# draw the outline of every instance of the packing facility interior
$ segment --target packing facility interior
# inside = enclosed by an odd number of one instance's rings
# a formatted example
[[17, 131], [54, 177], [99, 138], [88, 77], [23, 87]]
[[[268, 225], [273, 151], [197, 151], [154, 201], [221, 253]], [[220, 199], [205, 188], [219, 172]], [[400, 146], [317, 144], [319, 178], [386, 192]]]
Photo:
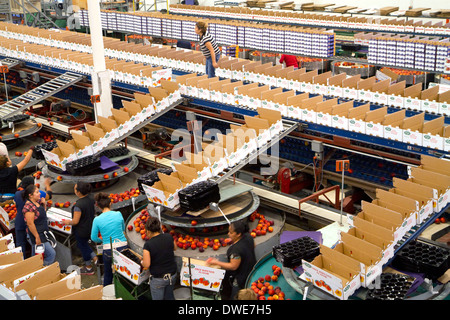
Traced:
[[[4, 196], [0, 211], [0, 293], [3, 299], [150, 300], [149, 270], [140, 266], [146, 235], [144, 225], [149, 216], [159, 217], [163, 232], [173, 235], [178, 272], [174, 291], [176, 300], [220, 300], [225, 270], [206, 263], [211, 256], [226, 262], [230, 246], [228, 231], [229, 225], [244, 218], [255, 243], [256, 262], [244, 285], [260, 300], [449, 300], [450, 106], [450, 11], [449, 1], [343, 1], [238, 0], [222, 1], [115, 1], [73, 0], [25, 2], [2, 1], [0, 12], [0, 86], [1, 142], [5, 144], [13, 166], [21, 162], [33, 146], [32, 158], [18, 175], [18, 180], [30, 175], [42, 191], [47, 178], [51, 179], [52, 198], [47, 203], [47, 222], [56, 239], [56, 261], [45, 267], [41, 256], [31, 256], [31, 244], [26, 245], [25, 256], [16, 243], [14, 201]], [[104, 192], [111, 198], [111, 209], [122, 212], [128, 248], [125, 252], [114, 251], [114, 284], [103, 287], [102, 245], [90, 243], [100, 259], [91, 275], [79, 274], [83, 261], [72, 228], [61, 223], [71, 217], [75, 200], [74, 187], [80, 180], [91, 184], [93, 194]], [[195, 26], [199, 20], [208, 22], [208, 30], [222, 51], [213, 77], [206, 75], [206, 59], [200, 48]]]

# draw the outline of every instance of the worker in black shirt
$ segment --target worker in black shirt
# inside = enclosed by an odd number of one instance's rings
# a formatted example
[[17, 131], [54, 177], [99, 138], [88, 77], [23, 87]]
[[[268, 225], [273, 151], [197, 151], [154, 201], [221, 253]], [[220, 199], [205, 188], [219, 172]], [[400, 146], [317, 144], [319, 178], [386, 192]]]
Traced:
[[239, 290], [245, 288], [245, 284], [248, 276], [252, 270], [256, 262], [256, 258], [254, 248], [255, 246], [253, 238], [249, 233], [249, 228], [246, 220], [240, 220], [230, 224], [228, 234], [232, 241], [232, 245], [227, 249], [227, 256], [228, 262], [222, 262], [215, 258], [210, 258], [206, 260], [207, 264], [216, 265], [226, 270], [225, 277], [223, 283], [222, 298], [225, 300], [235, 299]]
[[19, 172], [21, 172], [31, 159], [34, 148], [35, 147], [31, 147], [24, 159], [17, 164], [12, 166], [11, 160], [7, 156], [3, 155], [0, 156], [0, 202], [2, 202], [13, 198], [17, 189], [17, 182]]
[[155, 217], [149, 216], [149, 217], [145, 225], [146, 235], [150, 238], [145, 243], [143, 249], [143, 259], [140, 264], [145, 268], [149, 268], [150, 272], [150, 279], [149, 283], [152, 300], [175, 300], [173, 290], [177, 273], [177, 265], [175, 259], [174, 250], [176, 250], [176, 245], [172, 235], [162, 232], [160, 221]]

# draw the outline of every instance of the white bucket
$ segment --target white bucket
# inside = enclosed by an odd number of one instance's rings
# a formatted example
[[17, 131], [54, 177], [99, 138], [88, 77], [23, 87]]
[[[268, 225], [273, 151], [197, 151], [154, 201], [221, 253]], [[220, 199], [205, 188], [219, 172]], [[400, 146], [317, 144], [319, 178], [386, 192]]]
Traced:
[[104, 287], [103, 288], [103, 293], [102, 300], [116, 300], [115, 291], [115, 289], [114, 284], [111, 284]]

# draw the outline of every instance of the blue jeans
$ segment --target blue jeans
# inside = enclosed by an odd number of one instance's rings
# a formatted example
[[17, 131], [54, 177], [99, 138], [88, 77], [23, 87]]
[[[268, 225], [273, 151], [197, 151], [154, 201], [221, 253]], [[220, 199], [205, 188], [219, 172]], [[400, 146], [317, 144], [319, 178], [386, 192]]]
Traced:
[[173, 292], [176, 276], [177, 278], [177, 273], [173, 274], [175, 275], [170, 276], [170, 274], [162, 278], [157, 278], [151, 277], [149, 282], [151, 295], [153, 300], [175, 300]]
[[[206, 59], [206, 74], [208, 75], [208, 79], [209, 78], [215, 77], [215, 68], [213, 66], [212, 61], [212, 57], [210, 57]], [[218, 55], [216, 55], [216, 62], [218, 62], [220, 58], [220, 54]]]
[[87, 238], [80, 237], [75, 231], [74, 233], [77, 244], [77, 247], [80, 249], [85, 265], [89, 266], [91, 265], [91, 261], [96, 255], [93, 251], [89, 244], [89, 237]]
[[[103, 250], [103, 261], [104, 269], [103, 286], [105, 286], [113, 283], [112, 261], [112, 253], [111, 249], [105, 249], [107, 250]], [[122, 246], [124, 247], [119, 247], [115, 249], [120, 252], [121, 251], [128, 247], [126, 246]]]
[[[46, 266], [50, 265], [54, 263], [56, 258], [56, 253], [55, 249], [51, 246], [50, 242], [45, 242], [43, 243], [45, 248], [44, 255], [43, 265]], [[35, 246], [33, 243], [32, 247], [32, 251], [31, 255], [34, 256], [35, 254]]]
[[26, 250], [27, 238], [27, 234], [26, 230], [18, 230], [16, 227], [15, 231], [16, 239], [16, 247], [20, 247], [22, 248], [23, 258], [26, 259]]

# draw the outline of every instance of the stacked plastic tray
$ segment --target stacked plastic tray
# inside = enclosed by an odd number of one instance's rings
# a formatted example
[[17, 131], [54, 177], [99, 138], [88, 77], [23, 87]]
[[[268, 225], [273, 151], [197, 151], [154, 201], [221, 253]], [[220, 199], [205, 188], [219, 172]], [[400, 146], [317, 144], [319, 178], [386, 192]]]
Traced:
[[392, 266], [400, 270], [426, 274], [425, 277], [434, 280], [438, 279], [450, 266], [450, 250], [418, 241], [412, 241], [404, 246], [396, 255], [392, 262]]
[[141, 176], [137, 179], [139, 189], [141, 194], [145, 194], [145, 192], [142, 186], [142, 184], [149, 185], [147, 186], [152, 186], [155, 182], [159, 181], [159, 178], [157, 174], [159, 172], [164, 174], [169, 175], [171, 174], [173, 170], [169, 168], [159, 168], [145, 174]]
[[87, 156], [80, 159], [77, 159], [73, 161], [66, 164], [66, 170], [69, 174], [77, 176], [86, 175], [93, 171], [94, 170], [100, 167], [101, 163], [100, 159], [98, 156], [94, 156], [90, 155], [92, 156]]
[[56, 141], [51, 141], [46, 143], [45, 143], [35, 146], [34, 150], [32, 154], [32, 157], [38, 160], [44, 160], [45, 158], [42, 152], [42, 150], [50, 151], [57, 147], [58, 147]]
[[278, 262], [282, 263], [283, 267], [293, 268], [298, 266], [302, 264], [302, 259], [310, 262], [318, 255], [320, 254], [320, 248], [318, 243], [311, 238], [307, 236], [299, 238], [277, 245], [273, 247], [272, 254]]
[[391, 273], [382, 273], [381, 275], [380, 284], [379, 288], [375, 288], [368, 291], [367, 296], [367, 300], [403, 300], [406, 296], [413, 283], [413, 278], [406, 275]]
[[106, 149], [100, 153], [100, 156], [104, 156], [108, 158], [111, 158], [123, 156], [127, 155], [129, 152], [129, 150], [124, 146], [118, 146], [118, 147]]
[[213, 181], [206, 180], [192, 185], [180, 190], [178, 194], [181, 208], [191, 211], [198, 211], [207, 207], [208, 207], [211, 202], [218, 203], [220, 200], [220, 192], [219, 187], [217, 183]]

